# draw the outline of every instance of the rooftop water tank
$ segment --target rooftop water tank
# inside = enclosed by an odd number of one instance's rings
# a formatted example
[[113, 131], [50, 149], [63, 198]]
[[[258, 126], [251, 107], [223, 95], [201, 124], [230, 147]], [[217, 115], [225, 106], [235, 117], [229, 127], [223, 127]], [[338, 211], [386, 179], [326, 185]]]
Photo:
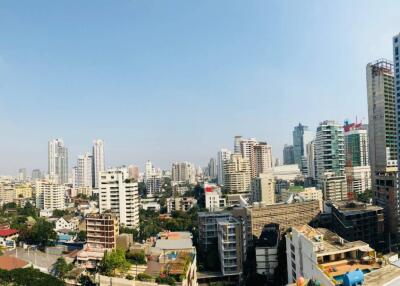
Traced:
[[364, 281], [364, 274], [361, 270], [357, 269], [357, 270], [350, 272], [346, 273], [343, 278], [343, 285], [346, 286], [353, 286], [362, 285]]

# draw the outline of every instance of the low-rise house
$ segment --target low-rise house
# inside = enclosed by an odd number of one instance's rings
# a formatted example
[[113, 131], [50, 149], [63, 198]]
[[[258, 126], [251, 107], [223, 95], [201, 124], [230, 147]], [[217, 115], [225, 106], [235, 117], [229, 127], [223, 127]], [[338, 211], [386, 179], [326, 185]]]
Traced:
[[16, 246], [16, 240], [18, 237], [18, 231], [15, 229], [2, 229], [4, 230], [0, 230], [0, 244], [2, 247], [14, 249]]
[[79, 225], [80, 221], [78, 217], [70, 216], [66, 216], [59, 218], [55, 223], [55, 230], [64, 229], [68, 229], [72, 231], [77, 230]]

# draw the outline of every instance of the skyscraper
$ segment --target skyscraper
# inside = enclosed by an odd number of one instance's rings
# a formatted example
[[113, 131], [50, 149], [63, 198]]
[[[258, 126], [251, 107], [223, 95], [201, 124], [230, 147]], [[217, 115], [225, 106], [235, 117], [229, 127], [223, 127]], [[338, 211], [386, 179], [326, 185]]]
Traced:
[[176, 162], [172, 164], [171, 174], [172, 172], [172, 181], [175, 182], [182, 182], [195, 183], [195, 173], [196, 171], [194, 165], [190, 163], [186, 162]]
[[[368, 64], [366, 68], [368, 103], [368, 118], [369, 156], [371, 168], [372, 186], [372, 190], [374, 203], [384, 208], [385, 233], [390, 233], [392, 238], [400, 238], [399, 215], [399, 211], [398, 206], [400, 201], [397, 186], [397, 153], [396, 120], [396, 108], [393, 64], [389, 60], [383, 59]], [[395, 59], [397, 57], [395, 52]]]
[[41, 169], [33, 169], [32, 171], [31, 180], [34, 181], [38, 180], [42, 178], [42, 174], [40, 170]]
[[316, 167], [315, 148], [315, 141], [313, 140], [306, 145], [307, 153], [307, 164], [308, 172], [307, 176], [311, 178], [316, 179]]
[[217, 167], [216, 160], [213, 158], [211, 158], [208, 165], [208, 174], [210, 178], [211, 179], [215, 179], [217, 176]]
[[64, 143], [62, 139], [53, 139], [48, 142], [48, 172], [50, 179], [51, 179], [60, 184], [64, 184], [68, 183], [68, 150]]
[[243, 138], [241, 137], [243, 136], [237, 135], [234, 138], [234, 153], [241, 153], [241, 142]]
[[26, 168], [22, 168], [18, 170], [18, 180], [21, 182], [26, 180], [27, 178], [27, 173]]
[[284, 146], [283, 153], [283, 164], [286, 165], [294, 164], [295, 163], [294, 158], [294, 154], [293, 145], [289, 145], [285, 144]]
[[349, 123], [347, 121], [344, 127], [345, 151], [345, 169], [348, 193], [355, 198], [355, 193], [361, 193], [371, 188], [371, 178], [368, 154], [368, 140], [367, 131], [361, 123]]
[[240, 141], [241, 153], [243, 157], [249, 159], [250, 166], [251, 172], [251, 177], [253, 178], [257, 177], [261, 173], [265, 172], [273, 167], [272, 154], [272, 147], [265, 142], [259, 142], [253, 138], [248, 139], [243, 139]]
[[[343, 187], [341, 181], [345, 182], [345, 165], [344, 142], [343, 127], [333, 121], [326, 120], [328, 121], [321, 122], [317, 129], [317, 132], [315, 141], [316, 171], [317, 179], [319, 187], [323, 189], [324, 195], [324, 199], [333, 198], [338, 198], [337, 191], [343, 192], [347, 191]], [[327, 190], [327, 181], [331, 182], [335, 182], [335, 184], [330, 184]], [[335, 186], [340, 186], [340, 190], [335, 190]], [[340, 197], [345, 198], [345, 194], [341, 194]]]
[[298, 164], [301, 171], [304, 175], [308, 175], [307, 166], [307, 162], [306, 145], [313, 140], [313, 134], [308, 128], [308, 126], [304, 126], [300, 122], [299, 125], [295, 127], [294, 126], [293, 135], [293, 148], [294, 160], [296, 164]]
[[93, 156], [92, 165], [92, 186], [97, 189], [99, 185], [99, 174], [105, 170], [104, 148], [104, 144], [103, 140], [97, 140], [93, 141], [93, 147], [92, 158]]
[[218, 152], [217, 159], [217, 180], [219, 185], [224, 185], [224, 176], [225, 178], [224, 171], [224, 164], [229, 160], [231, 155], [231, 151], [223, 148]]
[[117, 169], [112, 169], [102, 172], [101, 171], [99, 194], [99, 205], [100, 213], [110, 211], [118, 216], [121, 224], [131, 228], [136, 228], [139, 224], [139, 204], [138, 183], [132, 179], [128, 179], [128, 171], [124, 168], [119, 168]]
[[79, 188], [82, 187], [92, 187], [93, 179], [92, 181], [92, 177], [93, 171], [92, 173], [93, 157], [88, 153], [83, 154], [85, 155], [80, 155], [77, 160], [77, 164], [75, 168], [75, 187]]

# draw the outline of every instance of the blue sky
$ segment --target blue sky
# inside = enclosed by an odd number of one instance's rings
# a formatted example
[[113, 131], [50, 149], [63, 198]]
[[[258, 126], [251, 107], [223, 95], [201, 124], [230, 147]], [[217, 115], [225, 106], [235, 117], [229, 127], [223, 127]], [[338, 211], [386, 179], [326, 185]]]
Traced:
[[332, 119], [342, 122], [346, 119], [367, 119], [367, 106], [365, 80], [365, 64], [381, 57], [391, 58], [391, 37], [400, 31], [400, 2], [396, 1], [185, 1], [120, 0], [116, 1], [13, 1], [2, 0], [0, 7], [0, 174], [15, 174], [20, 167], [47, 169], [47, 140], [62, 137], [70, 150], [70, 167], [74, 165], [77, 155], [90, 150], [93, 138], [105, 139], [107, 165], [136, 164], [142, 166], [149, 158], [157, 166], [167, 168], [172, 161], [187, 160], [203, 166], [222, 147], [232, 148], [234, 135], [239, 134], [264, 140], [272, 144], [274, 155], [280, 157], [284, 143], [291, 143], [291, 130], [299, 121], [314, 129], [321, 120]]

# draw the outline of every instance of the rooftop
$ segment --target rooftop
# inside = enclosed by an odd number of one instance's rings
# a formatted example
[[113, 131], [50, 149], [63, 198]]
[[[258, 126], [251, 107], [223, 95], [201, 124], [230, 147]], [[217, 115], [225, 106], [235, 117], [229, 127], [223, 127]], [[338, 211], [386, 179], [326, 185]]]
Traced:
[[4, 230], [0, 230], [0, 237], [5, 237], [16, 234], [19, 232], [15, 229], [2, 229]]
[[337, 202], [334, 202], [332, 205], [338, 210], [344, 212], [358, 212], [356, 213], [367, 211], [375, 211], [382, 210], [382, 207], [377, 206], [364, 203], [356, 201], [341, 201]]
[[2, 256], [0, 256], [0, 269], [7, 270], [11, 270], [19, 268], [23, 268], [27, 266], [30, 263], [26, 261], [15, 257], [4, 255]]

